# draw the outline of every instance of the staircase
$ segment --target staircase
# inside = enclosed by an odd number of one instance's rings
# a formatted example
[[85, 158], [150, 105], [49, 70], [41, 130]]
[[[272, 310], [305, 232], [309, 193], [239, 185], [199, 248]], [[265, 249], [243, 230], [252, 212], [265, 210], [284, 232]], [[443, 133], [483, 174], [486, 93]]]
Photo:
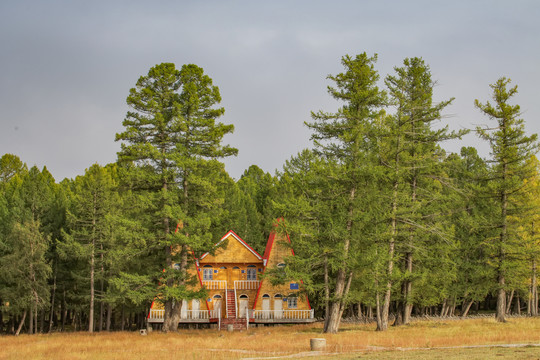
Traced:
[[227, 318], [229, 319], [236, 318], [236, 306], [235, 291], [233, 290], [226, 290], [227, 292]]
[[233, 330], [246, 330], [246, 318], [236, 318], [236, 301], [235, 294], [234, 290], [227, 290], [227, 318], [221, 319], [221, 325], [220, 330], [227, 330], [228, 325], [233, 325]]

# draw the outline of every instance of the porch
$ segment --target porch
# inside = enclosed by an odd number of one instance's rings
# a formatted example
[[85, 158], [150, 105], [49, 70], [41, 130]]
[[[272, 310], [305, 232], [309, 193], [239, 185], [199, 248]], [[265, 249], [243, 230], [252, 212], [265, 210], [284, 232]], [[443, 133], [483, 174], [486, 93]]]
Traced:
[[[216, 322], [219, 315], [219, 310], [181, 310], [180, 323], [205, 323]], [[148, 323], [163, 323], [164, 319], [164, 314], [165, 310], [151, 309], [148, 316]]]
[[315, 322], [314, 311], [313, 309], [309, 310], [249, 310], [250, 322], [255, 323], [269, 323], [267, 324], [276, 323], [306, 323]]

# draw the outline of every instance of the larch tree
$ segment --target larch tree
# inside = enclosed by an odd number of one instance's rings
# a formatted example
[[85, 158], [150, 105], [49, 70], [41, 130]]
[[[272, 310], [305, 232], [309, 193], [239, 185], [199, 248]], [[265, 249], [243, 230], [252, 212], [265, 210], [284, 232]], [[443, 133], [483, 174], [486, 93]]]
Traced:
[[475, 106], [491, 120], [495, 121], [495, 127], [477, 127], [478, 135], [489, 143], [491, 148], [491, 160], [492, 166], [487, 191], [497, 200], [499, 211], [492, 221], [499, 229], [497, 237], [492, 239], [491, 245], [492, 255], [494, 259], [493, 264], [496, 275], [496, 283], [497, 303], [495, 316], [497, 321], [504, 323], [507, 304], [506, 294], [509, 272], [518, 260], [515, 255], [519, 253], [518, 249], [521, 245], [514, 231], [510, 228], [509, 217], [514, 216], [519, 217], [525, 210], [516, 200], [525, 189], [524, 182], [535, 175], [527, 162], [538, 150], [537, 135], [526, 136], [524, 122], [520, 117], [520, 107], [509, 103], [512, 97], [517, 94], [517, 86], [507, 88], [512, 80], [502, 77], [490, 86], [493, 91], [492, 97], [493, 103], [475, 100]]
[[222, 144], [223, 137], [233, 131], [234, 127], [216, 121], [224, 112], [223, 107], [217, 107], [221, 100], [218, 87], [213, 85], [211, 78], [204, 74], [203, 69], [195, 65], [185, 65], [178, 71], [173, 63], [162, 63], [151, 68], [147, 76], [140, 76], [135, 88], [131, 89], [127, 101], [132, 110], [128, 112], [123, 123], [125, 131], [116, 135], [116, 141], [122, 141], [122, 148], [118, 155], [120, 161], [135, 164], [134, 189], [138, 190], [148, 207], [146, 225], [155, 238], [153, 248], [161, 252], [161, 266], [165, 271], [155, 275], [163, 285], [159, 291], [165, 307], [164, 331], [177, 330], [181, 300], [201, 296], [189, 290], [187, 269], [191, 251], [199, 252], [210, 247], [213, 241], [210, 230], [211, 210], [215, 211], [224, 200], [217, 196], [212, 174], [223, 170], [223, 166], [217, 159], [237, 154], [237, 149]]
[[71, 253], [71, 256], [86, 261], [83, 278], [88, 279], [88, 330], [91, 334], [95, 328], [96, 280], [99, 276], [99, 269], [103, 267], [103, 250], [110, 238], [108, 236], [118, 199], [115, 181], [111, 173], [112, 169], [95, 164], [86, 170], [84, 175], [76, 178], [73, 183], [71, 205], [68, 211], [68, 221], [69, 231], [64, 233], [65, 241], [61, 246], [66, 247], [65, 252]]
[[353, 265], [355, 261], [351, 251], [358, 244], [363, 222], [359, 220], [359, 202], [364, 198], [367, 180], [370, 175], [370, 149], [373, 145], [371, 134], [374, 122], [382, 116], [383, 108], [386, 104], [386, 94], [377, 87], [379, 76], [374, 66], [378, 56], [369, 57], [364, 53], [355, 57], [345, 56], [341, 59], [345, 72], [327, 77], [334, 82], [336, 87], [328, 86], [328, 91], [331, 96], [344, 104], [336, 113], [326, 113], [322, 111], [312, 113], [313, 122], [306, 124], [313, 132], [311, 137], [319, 153], [326, 157], [335, 159], [341, 167], [337, 184], [345, 195], [340, 205], [347, 214], [340, 214], [344, 219], [339, 241], [334, 248], [336, 257], [335, 274], [335, 285], [330, 301], [330, 311], [325, 327], [325, 332], [334, 333], [338, 330], [352, 279], [354, 275]]
[[[442, 112], [454, 99], [445, 100], [437, 103], [432, 99], [435, 83], [432, 79], [430, 69], [421, 58], [405, 58], [402, 67], [394, 67], [395, 75], [386, 76], [385, 82], [388, 87], [391, 103], [395, 108], [395, 114], [387, 117], [383, 127], [386, 132], [382, 137], [382, 143], [380, 155], [381, 161], [388, 169], [389, 186], [392, 187], [389, 252], [393, 247], [397, 252], [397, 258], [401, 263], [401, 298], [395, 324], [405, 324], [409, 322], [413, 305], [413, 272], [415, 256], [418, 256], [416, 249], [426, 248], [427, 244], [421, 245], [422, 241], [427, 241], [431, 234], [439, 231], [434, 229], [438, 221], [432, 214], [445, 212], [430, 205], [443, 202], [434, 199], [442, 193], [437, 188], [441, 183], [438, 178], [443, 174], [441, 168], [444, 152], [440, 151], [439, 144], [445, 140], [461, 137], [467, 131], [449, 132], [447, 126], [435, 130], [434, 123], [442, 119]], [[388, 284], [382, 311], [383, 324], [381, 331], [386, 328], [384, 319], [387, 315], [390, 298], [389, 292], [392, 287]], [[389, 261], [395, 260], [391, 256]]]

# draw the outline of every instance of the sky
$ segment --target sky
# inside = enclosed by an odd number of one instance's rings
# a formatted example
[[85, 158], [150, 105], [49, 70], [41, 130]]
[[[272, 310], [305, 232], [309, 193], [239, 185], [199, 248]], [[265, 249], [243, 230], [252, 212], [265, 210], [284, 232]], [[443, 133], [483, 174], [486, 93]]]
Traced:
[[[326, 76], [342, 72], [341, 57], [365, 52], [369, 55], [378, 54], [377, 69], [382, 80], [408, 57], [422, 57], [429, 66], [436, 83], [434, 99], [440, 101], [455, 97], [439, 126], [447, 125], [453, 130], [491, 123], [474, 105], [474, 98], [484, 102], [491, 98], [490, 85], [503, 76], [509, 77], [519, 90], [512, 103], [520, 105], [527, 133], [540, 133], [540, 102], [538, 98], [540, 77], [540, 2], [535, 0], [500, 1], [496, 0], [328, 1], [307, 0], [241, 1], [99, 1], [51, 1], [1, 0], [0, 8], [0, 154], [13, 153], [30, 166], [47, 167], [57, 181], [83, 174], [94, 162], [103, 165], [116, 161], [120, 146], [114, 136], [123, 130], [122, 122], [128, 110], [126, 98], [139, 77], [147, 74], [150, 67], [163, 62], [173, 62], [178, 66], [192, 63], [202, 67], [220, 89], [225, 114], [219, 121], [235, 125], [235, 133], [225, 137], [224, 142], [239, 149], [238, 156], [224, 160], [227, 172], [237, 180], [252, 163], [272, 174], [300, 150], [311, 146], [310, 131], [303, 123], [311, 121], [311, 111], [336, 111], [340, 105], [327, 94], [327, 86], [332, 85]], [[476, 146], [484, 157], [489, 157], [489, 146], [472, 134], [462, 140], [442, 145], [449, 151], [459, 151], [461, 146]]]

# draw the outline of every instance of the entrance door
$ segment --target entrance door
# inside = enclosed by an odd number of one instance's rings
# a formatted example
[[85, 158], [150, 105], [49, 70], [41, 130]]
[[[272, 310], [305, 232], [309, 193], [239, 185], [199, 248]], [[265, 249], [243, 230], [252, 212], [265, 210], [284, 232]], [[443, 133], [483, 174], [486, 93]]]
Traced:
[[214, 298], [214, 313], [212, 317], [217, 318], [217, 317], [221, 317], [222, 311], [222, 299], [220, 295], [215, 295]]
[[269, 319], [270, 317], [270, 297], [268, 294], [264, 294], [262, 298], [262, 318], [265, 319]]
[[283, 300], [281, 295], [278, 294], [274, 296], [274, 318], [277, 319], [282, 319], [283, 315]]
[[238, 280], [241, 280], [241, 270], [238, 266], [234, 266], [229, 274], [230, 274], [230, 277], [228, 283], [228, 287], [229, 289], [233, 289], [234, 287], [234, 282]]
[[199, 318], [200, 300], [198, 299], [193, 299], [192, 302], [192, 319], [197, 319]]
[[186, 300], [182, 300], [181, 312], [180, 315], [181, 319], [185, 319], [187, 318], [188, 310], [188, 301]]
[[248, 305], [248, 296], [246, 295], [241, 295], [239, 299], [239, 305], [238, 303], [239, 311], [239, 318], [246, 318]]

